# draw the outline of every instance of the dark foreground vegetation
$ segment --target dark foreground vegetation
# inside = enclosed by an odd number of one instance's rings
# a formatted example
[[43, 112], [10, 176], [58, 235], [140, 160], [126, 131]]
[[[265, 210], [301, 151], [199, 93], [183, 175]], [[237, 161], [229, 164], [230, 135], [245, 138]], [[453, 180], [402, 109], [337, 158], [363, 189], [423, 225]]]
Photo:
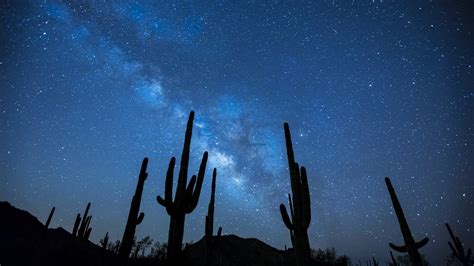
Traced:
[[[88, 241], [92, 231], [92, 214], [88, 214], [92, 203], [87, 204], [83, 214], [77, 213], [71, 233], [62, 228], [52, 229], [48, 228], [55, 211], [54, 207], [44, 225], [28, 212], [17, 209], [6, 202], [0, 202], [0, 265], [186, 265], [228, 266], [233, 265], [281, 265], [296, 266], [325, 265], [379, 265], [379, 259], [382, 265], [429, 265], [419, 251], [429, 242], [428, 237], [416, 242], [412, 233], [394, 188], [389, 178], [384, 178], [399, 223], [404, 242], [402, 245], [388, 244], [391, 249], [404, 255], [395, 257], [387, 248], [387, 258], [374, 258], [370, 260], [353, 262], [346, 256], [337, 256], [335, 249], [319, 250], [311, 249], [307, 231], [311, 223], [311, 202], [306, 168], [298, 164], [295, 159], [289, 125], [285, 122], [284, 130], [290, 176], [291, 192], [288, 196], [289, 212], [284, 204], [279, 205], [283, 224], [289, 231], [292, 247], [284, 250], [278, 250], [256, 239], [244, 239], [234, 235], [223, 235], [221, 226], [214, 236], [214, 211], [217, 174], [217, 169], [213, 169], [211, 195], [205, 222], [204, 237], [196, 243], [183, 244], [185, 217], [195, 209], [198, 204], [205, 174], [208, 157], [208, 152], [204, 151], [197, 175], [192, 175], [188, 181], [188, 170], [194, 115], [191, 111], [187, 124], [177, 180], [177, 186], [173, 196], [173, 183], [176, 158], [171, 157], [166, 175], [164, 197], [157, 196], [157, 203], [165, 208], [170, 220], [167, 243], [154, 242], [147, 236], [138, 241], [134, 232], [146, 216], [140, 209], [142, 194], [147, 176], [148, 158], [144, 158], [139, 173], [134, 195], [132, 196], [127, 223], [121, 241], [109, 241], [108, 232], [100, 241], [100, 246]], [[452, 240], [449, 244], [451, 255], [447, 261], [448, 265], [473, 265], [470, 248], [466, 250], [459, 237], [456, 236], [450, 226], [445, 224]]]

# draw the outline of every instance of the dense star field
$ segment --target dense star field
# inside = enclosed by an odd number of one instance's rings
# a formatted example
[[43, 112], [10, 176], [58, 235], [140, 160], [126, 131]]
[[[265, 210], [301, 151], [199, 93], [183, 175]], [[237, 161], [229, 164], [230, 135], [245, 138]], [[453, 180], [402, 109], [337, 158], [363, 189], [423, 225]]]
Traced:
[[383, 262], [389, 259], [389, 242], [404, 243], [383, 178], [391, 176], [416, 241], [426, 236], [431, 240], [421, 251], [433, 265], [441, 265], [449, 254], [448, 235], [444, 223], [448, 221], [467, 246], [474, 247], [474, 150], [473, 1], [451, 3], [372, 1], [320, 1], [310, 4], [223, 2], [219, 4], [145, 1], [1, 1], [0, 20], [0, 198], [45, 220], [52, 206], [57, 206], [52, 225], [72, 229], [76, 213], [82, 212], [87, 202], [92, 201], [92, 240], [97, 242], [108, 230], [111, 240], [121, 239], [141, 162], [146, 155], [150, 159], [141, 208], [146, 217], [137, 230], [137, 238], [149, 235], [160, 241], [167, 241], [169, 217], [154, 198], [164, 193], [164, 179], [169, 160], [173, 156], [180, 158], [188, 112], [196, 111], [191, 159], [190, 174], [196, 173], [203, 151], [208, 150], [210, 156], [199, 205], [186, 219], [185, 241], [197, 241], [204, 235], [204, 220], [211, 187], [211, 168], [218, 168], [215, 225], [223, 227], [223, 233], [258, 238], [278, 248], [291, 245], [288, 231], [282, 221], [278, 208], [280, 203], [286, 203], [290, 187], [283, 131], [283, 121], [290, 124], [297, 161], [307, 168], [312, 200], [312, 220], [309, 233], [312, 248], [335, 247], [338, 253], [365, 260], [373, 255]]

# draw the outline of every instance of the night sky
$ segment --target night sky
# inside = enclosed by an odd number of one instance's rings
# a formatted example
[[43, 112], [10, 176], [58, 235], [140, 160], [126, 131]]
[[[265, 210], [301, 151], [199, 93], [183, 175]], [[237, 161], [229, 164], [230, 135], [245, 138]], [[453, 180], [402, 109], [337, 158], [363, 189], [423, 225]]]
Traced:
[[210, 195], [212, 167], [218, 169], [215, 226], [222, 226], [224, 233], [257, 238], [280, 249], [291, 243], [278, 209], [280, 203], [286, 203], [290, 186], [282, 124], [287, 120], [292, 131], [296, 160], [307, 168], [312, 202], [312, 222], [308, 233], [312, 248], [333, 247], [357, 260], [375, 256], [383, 262], [389, 258], [388, 242], [404, 243], [383, 178], [391, 177], [416, 240], [428, 236], [431, 242], [421, 251], [437, 266], [450, 254], [444, 222], [448, 221], [467, 246], [474, 247], [474, 125], [473, 50], [474, 10], [472, 1], [432, 2], [412, 1], [321, 1], [310, 4], [224, 1], [220, 3], [95, 1], [0, 1], [0, 198], [45, 220], [52, 206], [57, 206], [52, 225], [72, 229], [76, 213], [83, 211], [87, 202], [92, 201], [92, 240], [97, 242], [108, 230], [112, 240], [121, 239], [143, 156], [150, 159], [141, 208], [145, 215], [143, 223], [137, 227], [137, 238], [149, 235], [155, 240], [167, 241], [169, 217], [154, 198], [164, 193], [164, 179], [169, 160], [173, 156], [180, 158], [188, 114], [193, 109], [196, 113], [189, 174], [196, 174], [203, 151], [209, 151], [209, 161], [199, 204], [195, 211], [186, 217], [185, 241], [197, 241], [204, 235], [204, 219]]

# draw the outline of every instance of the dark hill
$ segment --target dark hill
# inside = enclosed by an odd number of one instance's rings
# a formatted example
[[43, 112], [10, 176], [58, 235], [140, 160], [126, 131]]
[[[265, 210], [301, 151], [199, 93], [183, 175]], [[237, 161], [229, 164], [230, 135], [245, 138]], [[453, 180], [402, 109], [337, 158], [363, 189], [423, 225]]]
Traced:
[[[221, 237], [218, 247], [213, 253], [212, 261], [214, 266], [219, 260], [223, 266], [246, 265], [250, 266], [271, 265], [291, 265], [286, 260], [285, 252], [274, 248], [257, 239], [253, 238], [244, 239], [234, 235], [226, 235]], [[188, 264], [188, 265], [205, 265], [205, 244], [204, 238], [199, 241], [185, 248], [185, 252]], [[196, 263], [194, 264], [190, 264], [190, 262]]]
[[99, 265], [105, 265], [104, 261], [111, 262], [117, 262], [115, 255], [88, 241], [79, 241], [62, 228], [52, 229], [46, 229], [44, 225], [35, 217], [28, 212], [16, 208], [7, 202], [0, 202], [0, 265], [4, 266], [15, 265]]
[[[119, 265], [117, 255], [96, 245], [89, 241], [79, 240], [62, 228], [48, 229], [35, 217], [26, 211], [18, 209], [7, 202], [0, 202], [0, 266], [21, 265], [73, 265], [98, 265]], [[257, 239], [251, 238], [246, 239], [233, 235], [224, 235], [221, 239], [211, 258], [211, 265], [234, 266], [253, 266], [276, 265], [289, 266], [294, 264], [286, 252], [272, 247]], [[197, 242], [186, 246], [182, 257], [183, 261], [179, 265], [206, 265], [206, 258], [205, 241], [202, 239]], [[171, 265], [168, 263], [160, 262], [149, 258], [131, 260], [131, 265]], [[216, 264], [219, 260], [220, 264]]]

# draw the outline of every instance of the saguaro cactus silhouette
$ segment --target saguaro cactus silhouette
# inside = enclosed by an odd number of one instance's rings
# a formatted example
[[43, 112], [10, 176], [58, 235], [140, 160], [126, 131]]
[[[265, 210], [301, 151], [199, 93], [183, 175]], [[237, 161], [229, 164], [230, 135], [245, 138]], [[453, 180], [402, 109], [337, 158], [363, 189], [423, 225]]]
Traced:
[[405, 245], [403, 246], [399, 246], [389, 243], [389, 246], [396, 251], [403, 253], [408, 252], [409, 257], [412, 265], [421, 266], [422, 264], [422, 260], [421, 256], [417, 250], [421, 248], [427, 244], [429, 240], [426, 237], [419, 242], [415, 242], [407, 222], [404, 215], [403, 210], [400, 204], [397, 196], [389, 178], [386, 176], [385, 180], [391, 199], [395, 212], [397, 216], [401, 231], [404, 239]]
[[216, 183], [216, 177], [217, 173], [214, 167], [212, 181], [211, 194], [210, 201], [208, 207], [208, 213], [205, 220], [205, 235], [206, 251], [206, 255], [207, 265], [212, 265], [211, 259], [213, 250], [217, 245], [220, 239], [222, 231], [222, 227], [219, 227], [218, 232], [216, 237], [213, 236], [214, 214], [215, 197]]
[[53, 215], [55, 211], [55, 207], [54, 206], [51, 210], [49, 215], [45, 224], [45, 227], [48, 228], [51, 221]]
[[91, 203], [89, 202], [86, 207], [86, 209], [83, 215], [82, 220], [80, 213], [77, 214], [73, 230], [72, 235], [82, 240], [88, 240], [91, 232], [92, 228], [90, 228], [90, 224], [92, 217], [93, 216], [88, 216], [89, 208], [90, 210]]
[[306, 169], [304, 167], [300, 167], [295, 161], [290, 131], [288, 123], [284, 123], [284, 127], [287, 153], [290, 175], [292, 193], [293, 197], [293, 204], [291, 204], [291, 198], [289, 196], [291, 220], [288, 214], [284, 204], [279, 205], [282, 218], [286, 226], [290, 231], [290, 235], [293, 234], [293, 246], [296, 256], [296, 262], [297, 266], [306, 266], [310, 264], [310, 247], [307, 232], [311, 219], [310, 195], [308, 185]]
[[466, 253], [465, 253], [463, 245], [459, 238], [455, 236], [448, 223], [445, 224], [453, 242], [448, 241], [448, 245], [449, 245], [452, 251], [454, 257], [458, 259], [464, 266], [469, 266], [474, 264], [474, 260], [471, 259], [471, 250], [469, 247], [468, 249]]
[[165, 207], [167, 212], [170, 217], [170, 222], [168, 240], [168, 247], [167, 254], [168, 258], [175, 258], [177, 254], [181, 251], [184, 232], [185, 215], [190, 213], [196, 208], [200, 195], [208, 157], [208, 151], [204, 152], [197, 177], [194, 174], [186, 188], [188, 171], [190, 148], [192, 133], [192, 129], [194, 117], [194, 112], [191, 111], [187, 124], [184, 145], [181, 158], [176, 194], [173, 202], [172, 188], [173, 190], [173, 176], [176, 159], [173, 156], [170, 161], [166, 176], [165, 185], [165, 197], [156, 196], [159, 204]]
[[142, 212], [139, 214], [141, 200], [145, 181], [148, 175], [146, 171], [148, 163], [148, 158], [144, 157], [141, 167], [135, 192], [133, 196], [126, 226], [119, 251], [119, 255], [122, 262], [126, 262], [128, 260], [132, 247], [133, 241], [134, 235], [135, 237], [136, 226], [141, 223], [144, 217], [144, 213]]

